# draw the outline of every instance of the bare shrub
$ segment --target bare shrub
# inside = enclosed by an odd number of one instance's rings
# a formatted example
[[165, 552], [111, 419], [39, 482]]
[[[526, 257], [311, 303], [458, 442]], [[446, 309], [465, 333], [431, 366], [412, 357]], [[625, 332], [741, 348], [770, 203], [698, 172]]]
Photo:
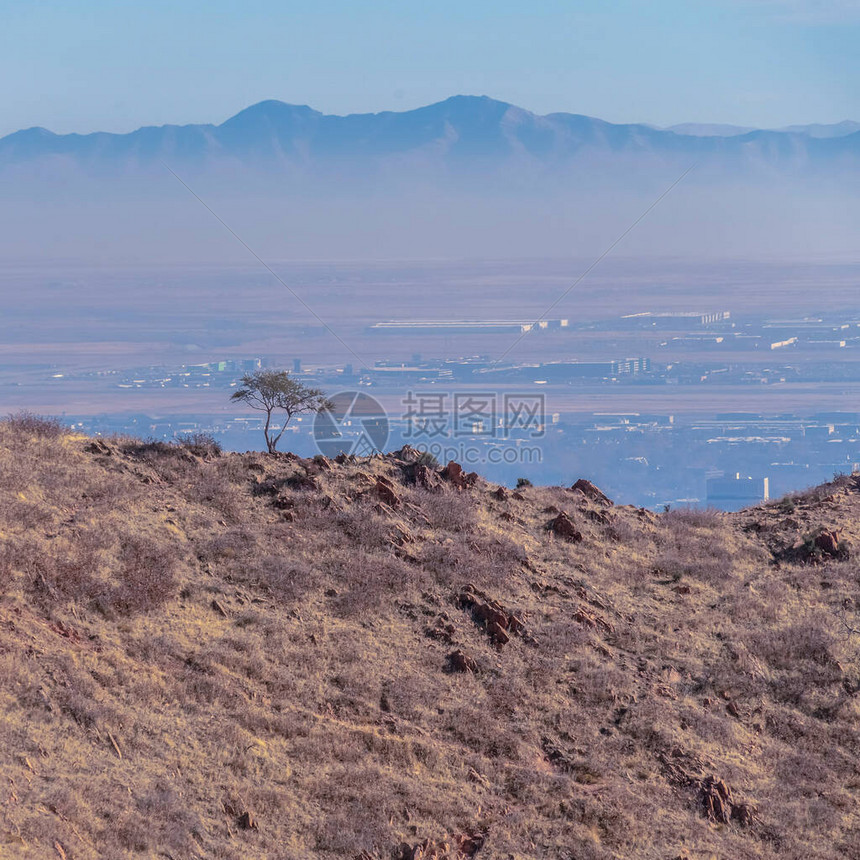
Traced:
[[14, 563], [25, 575], [28, 589], [43, 603], [52, 603], [62, 598], [85, 602], [90, 600], [99, 591], [94, 572], [98, 566], [96, 552], [92, 547], [76, 543], [41, 546], [29, 539], [15, 544], [13, 557]]
[[235, 520], [240, 519], [244, 508], [244, 502], [235, 486], [215, 469], [210, 466], [202, 466], [194, 472], [192, 478], [183, 488], [182, 492], [189, 501], [212, 508], [228, 519]]
[[203, 432], [195, 432], [182, 435], [177, 440], [176, 444], [180, 447], [199, 457], [205, 457], [210, 458], [220, 456], [223, 450], [221, 444], [217, 441], [213, 435]]
[[720, 528], [723, 524], [723, 513], [713, 508], [677, 508], [669, 511], [661, 515], [660, 520], [663, 525], [675, 530], [682, 530], [686, 527], [705, 529], [713, 529]]
[[125, 613], [146, 612], [161, 606], [172, 596], [176, 588], [176, 578], [175, 574], [176, 558], [172, 546], [159, 543], [152, 539], [134, 536], [123, 538], [119, 555], [119, 584], [106, 598], [112, 609]]
[[327, 571], [343, 590], [334, 600], [333, 607], [336, 613], [343, 617], [353, 617], [375, 610], [394, 594], [401, 594], [410, 583], [413, 587], [420, 577], [408, 564], [393, 556], [373, 555], [362, 553], [345, 559], [331, 562], [327, 565]]
[[28, 436], [46, 439], [56, 439], [70, 432], [69, 428], [58, 419], [54, 417], [42, 416], [26, 410], [22, 410], [8, 416], [3, 422], [13, 433], [23, 436]]
[[440, 491], [433, 492], [419, 489], [413, 490], [413, 499], [421, 507], [422, 511], [429, 519], [431, 527], [441, 531], [460, 532], [468, 532], [474, 529], [478, 521], [476, 507], [468, 493], [459, 492], [447, 488]]

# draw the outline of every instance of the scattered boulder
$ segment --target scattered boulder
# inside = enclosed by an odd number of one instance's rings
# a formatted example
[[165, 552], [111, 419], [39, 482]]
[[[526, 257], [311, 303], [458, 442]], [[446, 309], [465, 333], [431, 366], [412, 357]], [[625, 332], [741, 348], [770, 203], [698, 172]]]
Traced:
[[814, 539], [815, 546], [824, 554], [833, 557], [837, 557], [840, 553], [840, 543], [838, 531], [824, 531]]
[[571, 490], [580, 492], [590, 500], [604, 504], [611, 505], [614, 503], [597, 487], [592, 482], [585, 479], [579, 479], [572, 485]]
[[318, 483], [314, 477], [306, 473], [304, 474], [296, 474], [287, 479], [287, 484], [292, 488], [299, 490], [313, 490], [318, 488]]
[[453, 673], [475, 673], [478, 668], [476, 661], [472, 658], [466, 655], [463, 651], [458, 649], [447, 656], [448, 670]]
[[504, 627], [496, 621], [490, 621], [487, 626], [487, 632], [494, 644], [500, 647], [506, 644], [510, 641], [510, 638]]
[[812, 564], [820, 563], [828, 559], [849, 559], [850, 553], [848, 545], [840, 539], [839, 531], [824, 529], [820, 529], [815, 533], [801, 538], [782, 552], [777, 554], [777, 558], [783, 558], [790, 561]]
[[560, 537], [577, 543], [583, 541], [583, 535], [576, 528], [566, 513], [562, 511], [550, 522], [549, 527], [552, 532]]
[[708, 819], [715, 823], [728, 824], [731, 818], [732, 800], [731, 792], [725, 782], [709, 774], [701, 783], [699, 793], [699, 800]]
[[332, 471], [333, 467], [332, 463], [326, 456], [319, 454], [312, 459], [313, 464], [321, 471]]
[[452, 460], [439, 473], [442, 478], [460, 490], [473, 486], [478, 481], [478, 475], [474, 472], [465, 473], [461, 465]]
[[487, 835], [479, 833], [461, 834], [438, 840], [427, 839], [413, 846], [403, 842], [393, 855], [398, 860], [465, 860], [474, 857], [484, 844]]
[[511, 494], [511, 498], [515, 500], [522, 501], [525, 499], [524, 495], [520, 492], [519, 491], [515, 491]]
[[399, 506], [400, 500], [389, 481], [382, 477], [378, 477], [375, 487], [375, 491], [382, 502], [392, 508]]
[[593, 629], [599, 630], [609, 635], [614, 632], [613, 625], [607, 621], [601, 616], [592, 610], [584, 606], [580, 606], [573, 615], [574, 620], [583, 625]]
[[490, 625], [495, 624], [506, 631], [510, 623], [508, 617], [499, 604], [479, 603], [472, 607], [472, 613], [473, 617], [476, 621], [485, 623], [488, 629]]
[[522, 619], [482, 592], [478, 591], [473, 585], [467, 584], [462, 588], [458, 597], [458, 602], [461, 608], [470, 611], [473, 621], [482, 626], [495, 645], [499, 647], [508, 643], [512, 635], [518, 635], [527, 640], [525, 624]]
[[493, 494], [495, 498], [501, 501], [506, 501], [508, 498], [508, 493], [505, 487], [499, 486]]
[[256, 819], [252, 812], [246, 810], [238, 816], [237, 823], [240, 828], [246, 830], [258, 830], [258, 824]]
[[90, 453], [99, 454], [110, 456], [114, 453], [109, 445], [105, 443], [102, 439], [96, 438], [89, 444], [85, 448], [86, 451]]
[[755, 809], [749, 804], [735, 801], [727, 784], [713, 775], [709, 775], [702, 780], [699, 790], [699, 801], [707, 818], [714, 823], [728, 824], [734, 822], [742, 826], [749, 826], [755, 821]]
[[394, 452], [391, 456], [396, 459], [409, 463], [417, 463], [422, 457], [422, 452], [407, 444], [405, 444], [402, 448]]

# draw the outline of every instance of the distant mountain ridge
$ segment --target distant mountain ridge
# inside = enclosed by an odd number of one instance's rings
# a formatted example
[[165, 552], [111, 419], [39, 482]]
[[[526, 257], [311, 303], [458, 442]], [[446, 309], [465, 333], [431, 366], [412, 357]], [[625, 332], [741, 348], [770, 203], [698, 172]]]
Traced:
[[269, 99], [248, 107], [220, 124], [146, 126], [129, 133], [55, 134], [41, 127], [21, 130], [0, 139], [0, 169], [42, 159], [63, 159], [89, 169], [120, 165], [132, 169], [165, 159], [202, 163], [228, 159], [259, 164], [274, 160], [303, 164], [348, 159], [387, 159], [414, 155], [458, 161], [477, 159], [520, 158], [542, 162], [564, 161], [587, 154], [647, 154], [728, 160], [760, 158], [773, 163], [787, 159], [814, 162], [847, 156], [855, 161], [860, 153], [860, 124], [848, 121], [831, 126], [794, 126], [778, 131], [729, 126], [684, 124], [662, 129], [638, 123], [618, 124], [583, 115], [556, 113], [541, 116], [511, 104], [484, 96], [454, 96], [444, 101], [408, 111], [339, 116], [324, 114], [309, 107]]

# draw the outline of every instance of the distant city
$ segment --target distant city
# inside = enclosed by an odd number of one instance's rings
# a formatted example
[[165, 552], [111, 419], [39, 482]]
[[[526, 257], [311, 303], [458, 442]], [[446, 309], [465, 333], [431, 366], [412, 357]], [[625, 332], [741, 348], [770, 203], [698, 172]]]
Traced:
[[[521, 477], [537, 483], [568, 483], [583, 475], [595, 481], [618, 501], [658, 509], [676, 506], [705, 506], [735, 509], [812, 485], [860, 467], [860, 411], [686, 412], [682, 396], [664, 401], [671, 407], [650, 413], [581, 411], [575, 407], [577, 390], [592, 392], [620, 386], [664, 386], [668, 396], [679, 387], [777, 386], [795, 382], [830, 384], [860, 379], [860, 313], [832, 314], [794, 319], [767, 318], [735, 320], [729, 311], [684, 313], [639, 313], [579, 324], [571, 320], [468, 320], [386, 321], [367, 327], [380, 337], [412, 328], [468, 334], [470, 346], [482, 332], [532, 332], [532, 337], [575, 338], [581, 355], [583, 337], [590, 337], [594, 358], [537, 362], [504, 362], [479, 354], [443, 359], [413, 354], [402, 360], [377, 361], [373, 366], [305, 364], [297, 355], [288, 368], [305, 382], [331, 392], [346, 389], [366, 390], [384, 403], [390, 422], [389, 449], [408, 443], [445, 455], [464, 456], [469, 466], [491, 480], [512, 485]], [[438, 398], [521, 392], [542, 396], [540, 431], [498, 434], [488, 419], [475, 417], [465, 433], [417, 434], [405, 401], [417, 392]], [[127, 433], [168, 440], [189, 432], [209, 432], [231, 451], [260, 447], [260, 416], [226, 408], [222, 412], [175, 415], [119, 414], [64, 416], [76, 427], [91, 433]], [[57, 367], [45, 376], [56, 386], [70, 381], [117, 389], [223, 389], [225, 405], [241, 374], [274, 364], [266, 356], [194, 364], [66, 373]], [[306, 416], [293, 421], [281, 447], [306, 455], [317, 454], [311, 433], [312, 420]], [[629, 354], [636, 345], [651, 356]], [[677, 355], [687, 349], [694, 354], [688, 359]], [[609, 358], [613, 348], [626, 350]]]

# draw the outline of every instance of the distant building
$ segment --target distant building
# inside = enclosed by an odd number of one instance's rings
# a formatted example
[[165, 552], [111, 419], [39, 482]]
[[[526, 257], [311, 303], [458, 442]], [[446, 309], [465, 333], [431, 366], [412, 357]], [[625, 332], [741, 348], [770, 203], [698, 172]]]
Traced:
[[769, 500], [769, 478], [742, 477], [739, 472], [731, 476], [716, 477], [708, 478], [706, 482], [707, 506], [726, 511], [733, 511]]
[[569, 326], [568, 319], [535, 320], [407, 320], [378, 322], [369, 327], [370, 333], [393, 334], [426, 334], [430, 335], [467, 333], [474, 334], [526, 333], [535, 330], [563, 329]]

